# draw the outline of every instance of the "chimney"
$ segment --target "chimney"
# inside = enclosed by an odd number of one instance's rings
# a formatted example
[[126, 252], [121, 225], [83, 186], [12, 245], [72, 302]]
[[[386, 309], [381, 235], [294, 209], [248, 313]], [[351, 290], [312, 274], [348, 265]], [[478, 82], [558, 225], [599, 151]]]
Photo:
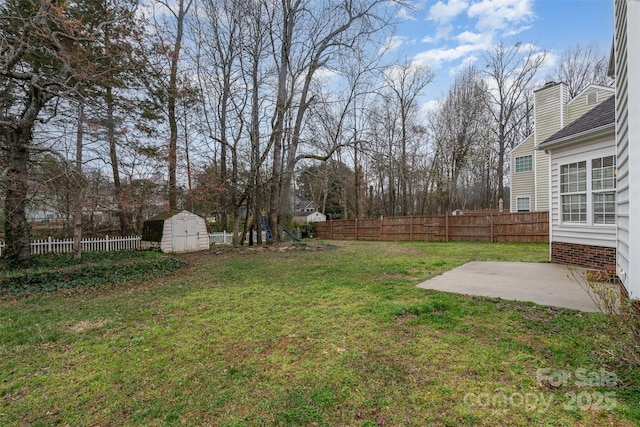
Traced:
[[534, 92], [534, 128], [535, 138], [534, 145], [537, 146], [549, 137], [567, 125], [567, 110], [566, 105], [569, 99], [567, 86], [563, 83], [547, 82], [544, 86]]

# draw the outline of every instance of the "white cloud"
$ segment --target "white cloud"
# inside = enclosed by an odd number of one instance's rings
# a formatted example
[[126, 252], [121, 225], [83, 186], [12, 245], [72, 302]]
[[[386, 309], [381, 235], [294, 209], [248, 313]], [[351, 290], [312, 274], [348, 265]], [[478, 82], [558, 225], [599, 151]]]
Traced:
[[541, 52], [542, 50], [540, 47], [535, 44], [531, 43], [520, 43], [518, 47], [518, 52], [520, 53], [537, 52]]
[[466, 0], [449, 0], [447, 4], [442, 1], [439, 1], [429, 9], [428, 19], [443, 24], [450, 22], [452, 20], [467, 9], [469, 5]]
[[455, 67], [450, 67], [449, 72], [450, 77], [454, 77], [455, 76], [463, 70], [470, 66], [474, 64], [478, 61], [478, 57], [474, 55], [469, 55], [471, 56], [465, 57], [459, 65]]
[[548, 52], [544, 63], [544, 68], [551, 69], [552, 69], [556, 68], [560, 61], [560, 55], [557, 54], [553, 52]]
[[405, 7], [401, 8], [400, 8], [396, 16], [398, 19], [406, 21], [415, 21], [416, 17], [410, 14], [409, 9]]
[[400, 80], [404, 76], [413, 76], [417, 75], [426, 71], [423, 64], [414, 61], [409, 64], [405, 65], [394, 65], [387, 68], [384, 71], [385, 76], [391, 80], [396, 81]]
[[316, 70], [313, 76], [315, 81], [324, 81], [331, 80], [339, 76], [337, 72], [334, 70], [330, 69], [326, 67], [323, 67]]
[[437, 110], [438, 109], [440, 105], [440, 101], [438, 100], [432, 100], [425, 102], [420, 108], [420, 115], [421, 115], [426, 118], [430, 116], [430, 114]]
[[406, 40], [406, 37], [400, 36], [392, 36], [387, 38], [383, 46], [379, 49], [378, 54], [380, 54], [398, 49], [403, 45]]
[[508, 29], [515, 27], [519, 27], [530, 20], [534, 17], [531, 0], [482, 0], [472, 4], [469, 8], [467, 13], [469, 18], [477, 18], [476, 29], [480, 31], [492, 31]]
[[528, 30], [532, 28], [532, 26], [530, 25], [520, 25], [522, 26], [517, 26], [507, 30], [503, 33], [503, 37], [511, 37]]
[[436, 40], [433, 37], [429, 36], [425, 36], [425, 37], [421, 39], [421, 42], [426, 43], [432, 43]]
[[463, 58], [469, 54], [480, 49], [478, 46], [470, 44], [466, 44], [451, 48], [440, 48], [428, 50], [424, 52], [419, 53], [413, 58], [413, 62], [420, 64], [427, 65], [434, 68], [439, 68], [443, 62], [451, 62]]
[[478, 33], [467, 31], [465, 31], [457, 36], [456, 35], [456, 40], [461, 44], [471, 44], [479, 46], [483, 48], [487, 48], [492, 45], [493, 39], [493, 32], [488, 32]]
[[453, 30], [453, 26], [451, 25], [439, 25], [437, 29], [436, 36], [436, 40], [439, 40], [448, 39], [450, 35]]

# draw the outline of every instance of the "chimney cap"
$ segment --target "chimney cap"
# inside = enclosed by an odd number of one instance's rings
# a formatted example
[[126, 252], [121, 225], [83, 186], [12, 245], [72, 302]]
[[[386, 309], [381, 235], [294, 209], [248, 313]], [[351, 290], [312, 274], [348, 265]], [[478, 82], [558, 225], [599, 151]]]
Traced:
[[557, 85], [562, 84], [562, 82], [548, 81], [540, 88], [534, 91], [535, 92], [543, 90]]

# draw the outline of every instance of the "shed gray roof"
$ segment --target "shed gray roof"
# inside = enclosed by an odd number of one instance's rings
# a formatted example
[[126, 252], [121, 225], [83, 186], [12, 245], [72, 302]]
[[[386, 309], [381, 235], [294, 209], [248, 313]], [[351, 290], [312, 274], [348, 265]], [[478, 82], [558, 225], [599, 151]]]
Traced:
[[540, 144], [538, 148], [543, 149], [568, 140], [576, 136], [584, 134], [590, 131], [602, 128], [615, 123], [615, 96], [612, 96], [607, 99], [577, 119], [548, 138]]

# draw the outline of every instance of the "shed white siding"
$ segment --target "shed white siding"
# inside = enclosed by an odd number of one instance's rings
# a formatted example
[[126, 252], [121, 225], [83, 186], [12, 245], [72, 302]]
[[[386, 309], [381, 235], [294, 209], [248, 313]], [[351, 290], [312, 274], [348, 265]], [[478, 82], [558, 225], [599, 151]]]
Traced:
[[204, 219], [188, 211], [182, 211], [164, 221], [162, 239], [160, 243], [160, 248], [162, 252], [177, 252], [175, 253], [189, 252], [209, 249], [209, 240]]
[[578, 144], [553, 149], [551, 156], [551, 209], [550, 213], [551, 229], [551, 242], [557, 242], [608, 247], [616, 247], [616, 224], [607, 225], [593, 224], [591, 192], [587, 191], [587, 224], [563, 223], [561, 215], [560, 184], [560, 165], [583, 161], [587, 161], [587, 181], [591, 180], [591, 160], [607, 156], [615, 155], [615, 143], [614, 134], [609, 136], [602, 137], [588, 141], [582, 141]]
[[[535, 176], [536, 170], [535, 161], [534, 138], [533, 133], [511, 151], [511, 187], [510, 208], [511, 212], [517, 212], [517, 202], [518, 198], [529, 197], [531, 210], [535, 210]], [[531, 155], [533, 167], [532, 171], [526, 172], [516, 172], [515, 158]]]
[[617, 258], [618, 274], [626, 289], [633, 298], [640, 298], [640, 276], [638, 262], [638, 250], [640, 243], [640, 185], [633, 182], [640, 182], [640, 98], [640, 51], [633, 44], [640, 40], [640, 2], [631, 0], [616, 0], [614, 4], [615, 31], [616, 107], [616, 145], [618, 158], [617, 185]]

